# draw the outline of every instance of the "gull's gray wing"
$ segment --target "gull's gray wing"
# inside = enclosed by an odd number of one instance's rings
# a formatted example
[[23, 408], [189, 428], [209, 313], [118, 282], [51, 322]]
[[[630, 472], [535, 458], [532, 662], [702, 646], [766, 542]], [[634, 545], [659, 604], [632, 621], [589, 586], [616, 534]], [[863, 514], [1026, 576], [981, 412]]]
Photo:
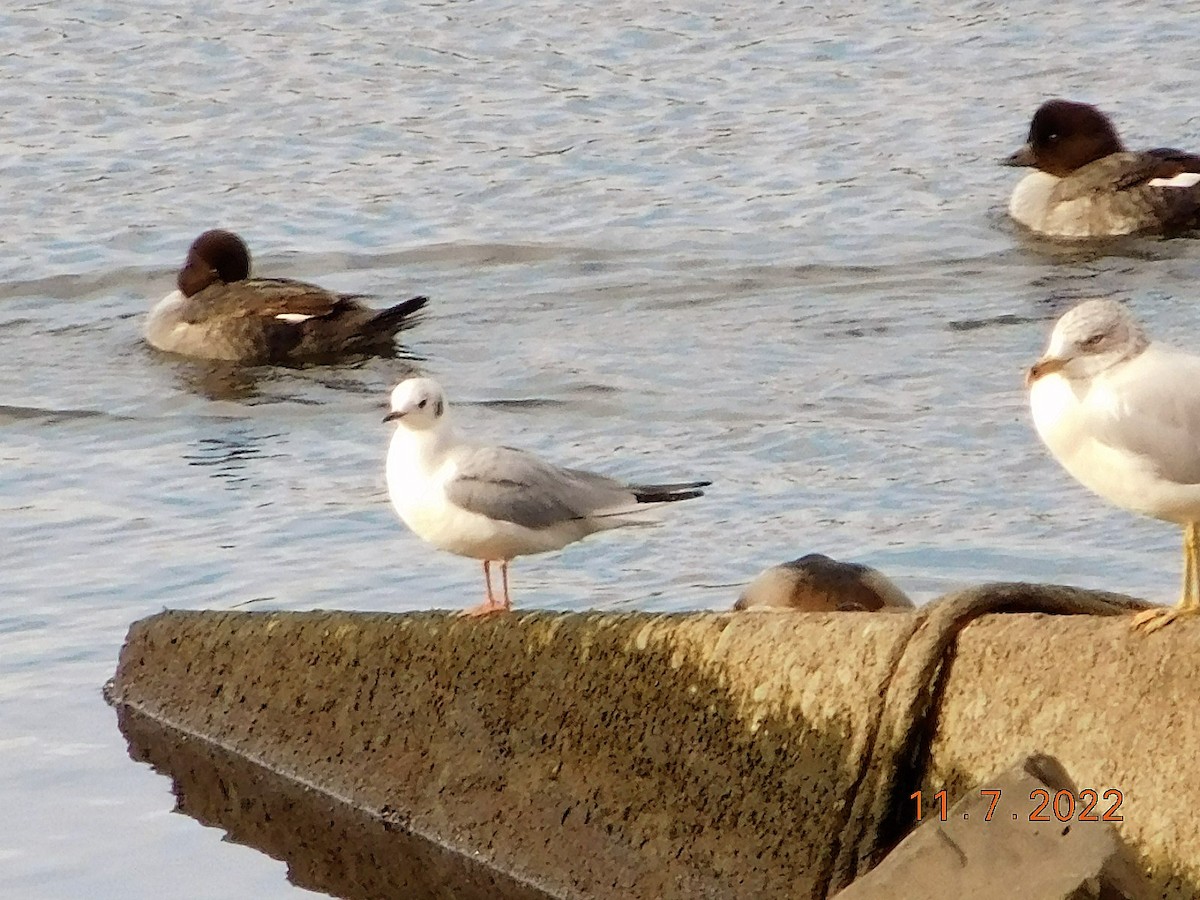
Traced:
[[1088, 397], [1089, 418], [1095, 438], [1115, 449], [1138, 455], [1158, 475], [1180, 485], [1200, 484], [1200, 357], [1152, 345], [1141, 354], [1125, 364], [1107, 380], [1109, 389]]
[[453, 452], [452, 458], [457, 470], [453, 478], [445, 484], [447, 499], [456, 506], [497, 520], [506, 521], [534, 530], [549, 528], [562, 523], [586, 519], [592, 515], [622, 506], [634, 507], [636, 500], [633, 492], [620, 482], [594, 473], [557, 467], [525, 451], [502, 447], [466, 447]]

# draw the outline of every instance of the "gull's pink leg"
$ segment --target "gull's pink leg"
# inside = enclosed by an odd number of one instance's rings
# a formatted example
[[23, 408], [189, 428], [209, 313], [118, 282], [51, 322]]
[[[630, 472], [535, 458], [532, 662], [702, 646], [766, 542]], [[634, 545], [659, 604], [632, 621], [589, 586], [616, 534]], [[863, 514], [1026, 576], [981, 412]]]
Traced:
[[503, 587], [503, 602], [505, 610], [511, 610], [512, 605], [509, 590], [508, 571], [509, 561], [504, 559], [501, 563], [501, 568]]
[[[472, 618], [485, 616], [493, 613], [505, 611], [507, 607], [503, 601], [497, 601], [494, 595], [490, 575], [490, 559], [482, 562], [485, 579], [487, 598], [484, 603], [467, 609], [458, 614], [462, 617], [468, 617]], [[505, 570], [505, 586], [507, 584], [506, 574]], [[505, 590], [507, 595], [507, 585]]]

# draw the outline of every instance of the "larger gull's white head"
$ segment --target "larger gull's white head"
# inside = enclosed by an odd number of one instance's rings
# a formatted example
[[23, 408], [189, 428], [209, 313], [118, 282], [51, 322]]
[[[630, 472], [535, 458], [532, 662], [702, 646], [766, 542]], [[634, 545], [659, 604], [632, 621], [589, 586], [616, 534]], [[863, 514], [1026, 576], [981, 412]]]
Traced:
[[1068, 379], [1082, 380], [1090, 378], [1142, 352], [1150, 343], [1140, 325], [1121, 302], [1110, 299], [1093, 299], [1078, 304], [1061, 317], [1055, 325], [1044, 357], [1029, 370], [1029, 384], [1033, 383], [1045, 375], [1058, 372]]

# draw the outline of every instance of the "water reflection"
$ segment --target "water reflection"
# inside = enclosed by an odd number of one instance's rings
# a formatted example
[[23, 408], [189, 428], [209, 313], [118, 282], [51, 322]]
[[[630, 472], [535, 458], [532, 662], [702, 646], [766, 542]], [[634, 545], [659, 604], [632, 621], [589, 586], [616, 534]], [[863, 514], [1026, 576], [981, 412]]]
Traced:
[[243, 401], [254, 398], [258, 392], [259, 383], [270, 370], [265, 367], [248, 367], [226, 362], [188, 362], [176, 366], [176, 378], [184, 389], [210, 400]]
[[117, 704], [118, 723], [132, 760], [148, 763], [171, 779], [177, 810], [205, 825], [223, 829], [232, 841], [252, 847], [288, 864], [288, 878], [298, 886], [354, 900], [370, 900], [381, 897], [402, 897], [408, 900], [547, 900], [551, 895], [486, 868], [471, 859], [407, 831], [403, 815], [386, 807], [378, 812], [357, 809], [226, 750], [173, 729], [129, 707]]
[[[245, 403], [274, 399], [266, 396], [266, 388], [294, 382], [300, 387], [288, 400], [304, 402], [304, 396], [312, 382], [335, 391], [364, 392], [362, 372], [374, 372], [373, 365], [381, 362], [386, 365], [392, 383], [421, 371], [422, 357], [398, 343], [390, 353], [367, 356], [343, 356], [311, 360], [300, 366], [247, 366], [225, 361], [174, 359], [174, 373], [177, 383], [186, 391], [209, 400]], [[373, 392], [380, 388], [373, 378], [366, 389]]]

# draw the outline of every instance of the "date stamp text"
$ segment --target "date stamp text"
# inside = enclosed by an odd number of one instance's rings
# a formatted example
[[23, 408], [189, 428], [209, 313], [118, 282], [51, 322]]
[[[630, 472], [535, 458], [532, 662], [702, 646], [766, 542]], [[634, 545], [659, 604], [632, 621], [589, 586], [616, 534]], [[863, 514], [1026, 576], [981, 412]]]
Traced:
[[[1087, 788], [1075, 793], [1066, 789], [1053, 792], [1046, 789], [1036, 789], [1030, 793], [1028, 805], [1022, 800], [1021, 812], [1011, 812], [1011, 819], [1016, 820], [1026, 815], [1029, 822], [1071, 822], [1120, 822], [1124, 819], [1118, 812], [1123, 801], [1121, 790], [1109, 789], [1102, 792]], [[919, 821], [928, 816], [936, 815], [942, 821], [948, 821], [949, 805], [946, 789], [932, 794], [932, 806], [926, 807], [922, 790], [918, 790], [909, 796], [915, 803], [915, 817]], [[998, 789], [981, 789], [979, 793], [989, 803], [982, 820], [991, 822], [997, 814], [1003, 792]], [[970, 813], [964, 813], [966, 819]]]

